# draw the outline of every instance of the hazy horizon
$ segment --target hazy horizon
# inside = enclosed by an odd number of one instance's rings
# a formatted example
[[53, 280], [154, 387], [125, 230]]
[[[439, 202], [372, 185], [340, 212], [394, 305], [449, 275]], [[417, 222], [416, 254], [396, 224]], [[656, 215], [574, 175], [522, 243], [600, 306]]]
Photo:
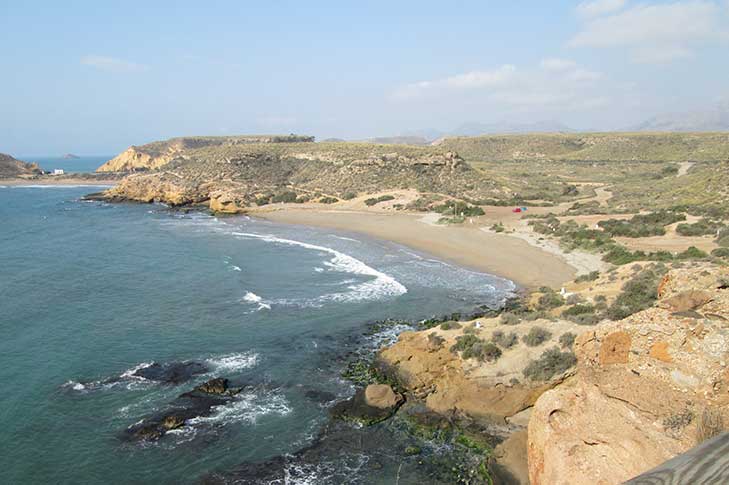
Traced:
[[448, 133], [465, 123], [520, 125], [552, 120], [577, 131], [608, 131], [626, 129], [659, 114], [710, 109], [727, 104], [729, 67], [721, 61], [729, 44], [729, 0], [692, 0], [666, 1], [600, 0], [588, 2], [532, 2], [515, 5], [486, 5], [482, 2], [464, 2], [455, 7], [433, 2], [371, 2], [359, 6], [326, 2], [239, 5], [235, 2], [127, 4], [29, 2], [0, 6], [0, 30], [3, 76], [0, 80], [0, 106], [6, 115], [0, 125], [0, 152], [36, 156], [70, 153], [81, 155], [114, 154], [131, 145], [178, 136], [274, 133], [302, 133], [324, 138], [358, 139], [428, 132]]

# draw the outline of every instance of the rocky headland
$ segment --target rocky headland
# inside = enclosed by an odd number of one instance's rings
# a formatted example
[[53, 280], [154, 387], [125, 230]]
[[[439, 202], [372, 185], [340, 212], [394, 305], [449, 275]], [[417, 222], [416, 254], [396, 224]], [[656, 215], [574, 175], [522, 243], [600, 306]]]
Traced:
[[24, 162], [6, 154], [0, 153], [0, 179], [37, 176], [42, 174], [42, 170], [37, 164]]

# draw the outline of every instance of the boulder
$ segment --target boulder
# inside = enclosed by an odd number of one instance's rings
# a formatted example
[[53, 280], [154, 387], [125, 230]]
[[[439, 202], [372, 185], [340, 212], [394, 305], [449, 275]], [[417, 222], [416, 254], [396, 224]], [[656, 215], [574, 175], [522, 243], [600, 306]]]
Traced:
[[172, 384], [178, 384], [187, 381], [196, 375], [203, 374], [209, 370], [204, 364], [197, 362], [189, 361], [187, 362], [153, 363], [134, 372], [134, 376], [154, 381]]
[[366, 387], [365, 392], [365, 402], [370, 406], [381, 409], [388, 409], [399, 405], [403, 400], [402, 395], [395, 393], [389, 385], [385, 384], [371, 384]]

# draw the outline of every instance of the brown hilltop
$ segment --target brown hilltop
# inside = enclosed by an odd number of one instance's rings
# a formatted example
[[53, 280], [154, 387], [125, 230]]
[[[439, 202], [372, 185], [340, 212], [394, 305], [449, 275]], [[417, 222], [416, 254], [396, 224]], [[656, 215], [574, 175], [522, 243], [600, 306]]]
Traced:
[[104, 171], [133, 151], [133, 160], [127, 160], [127, 167], [136, 163], [138, 168], [153, 169], [129, 175], [118, 186], [105, 193], [111, 199], [147, 202], [159, 201], [174, 205], [207, 203], [214, 211], [237, 212], [254, 205], [262, 198], [284, 194], [307, 201], [327, 197], [333, 202], [351, 195], [376, 193], [385, 190], [414, 189], [421, 192], [482, 198], [493, 193], [494, 185], [462, 160], [456, 153], [433, 147], [397, 146], [360, 143], [323, 143], [270, 141], [253, 143], [245, 142], [181, 147], [181, 141], [153, 144], [156, 151], [147, 148], [144, 153], [136, 149], [130, 149], [100, 169]]
[[36, 163], [29, 163], [18, 160], [11, 156], [6, 154], [0, 153], [0, 178], [12, 178], [37, 175], [43, 172]]

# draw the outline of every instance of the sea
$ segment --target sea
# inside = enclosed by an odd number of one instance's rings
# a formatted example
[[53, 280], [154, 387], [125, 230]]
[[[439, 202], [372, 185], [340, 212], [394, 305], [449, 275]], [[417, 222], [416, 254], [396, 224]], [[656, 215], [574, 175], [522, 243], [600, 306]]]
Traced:
[[[85, 186], [0, 186], [0, 484], [158, 483], [198, 483], [216, 479], [248, 483], [447, 483], [417, 470], [428, 453], [445, 453], [436, 447], [414, 458], [398, 454], [402, 447], [383, 430], [370, 447], [333, 446], [316, 448], [331, 427], [330, 406], [353, 395], [356, 386], [341, 376], [350, 356], [394, 340], [407, 324], [372, 325], [387, 318], [409, 322], [486, 305], [497, 308], [515, 289], [513, 282], [453, 265], [393, 243], [371, 239], [356, 234], [269, 222], [242, 216], [220, 218], [203, 212], [179, 212], [163, 205], [117, 204], [83, 201], [83, 196], [100, 188]], [[153, 442], [129, 439], [130, 428], [179, 404], [179, 396], [212, 377], [225, 377], [244, 390]], [[139, 376], [141, 371], [194, 361], [201, 372], [172, 383]], [[340, 425], [339, 440], [350, 445], [362, 430], [350, 423]], [[274, 465], [284, 470], [284, 480], [257, 479]], [[342, 436], [341, 425], [352, 429]]]

